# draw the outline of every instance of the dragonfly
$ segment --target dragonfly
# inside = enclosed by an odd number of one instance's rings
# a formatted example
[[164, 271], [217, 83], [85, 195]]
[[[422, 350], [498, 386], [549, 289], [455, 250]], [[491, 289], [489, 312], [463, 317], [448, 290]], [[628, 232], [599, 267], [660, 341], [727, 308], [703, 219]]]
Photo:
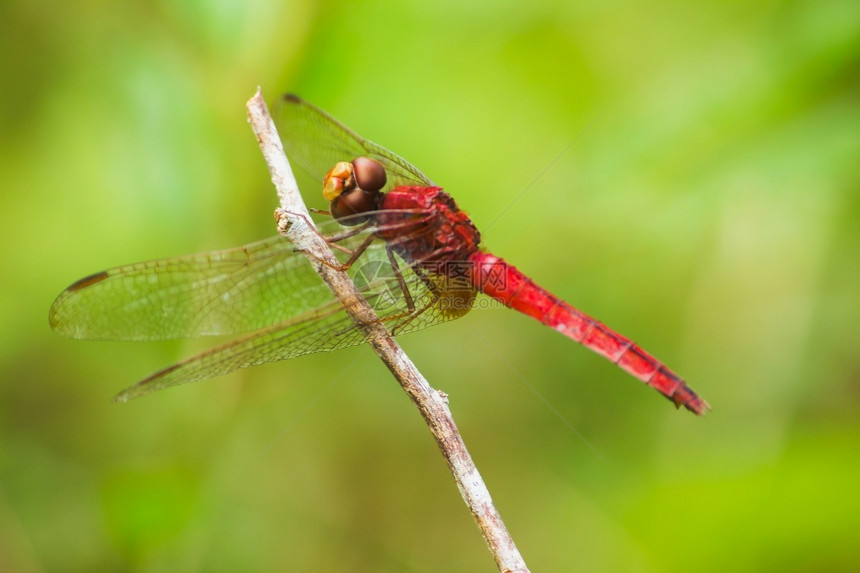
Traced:
[[[292, 93], [282, 97], [274, 118], [291, 164], [300, 166], [321, 187], [330, 207], [318, 229], [340, 256], [338, 270], [349, 273], [363, 297], [373, 306], [386, 333], [397, 336], [464, 316], [481, 296], [528, 316], [606, 358], [674, 403], [700, 415], [710, 408], [676, 373], [631, 341], [546, 290], [520, 270], [482, 248], [479, 230], [449, 195], [406, 159], [360, 136], [322, 110]], [[234, 339], [161, 370], [120, 392], [114, 399], [123, 402], [161, 389], [223, 375], [242, 368], [323, 351], [341, 349], [366, 342], [368, 334], [353, 321], [317, 275], [303, 253], [281, 235], [243, 246], [116, 267], [79, 279], [61, 293], [50, 308], [49, 322], [55, 331], [77, 339], [158, 340], [217, 335], [239, 335]]]

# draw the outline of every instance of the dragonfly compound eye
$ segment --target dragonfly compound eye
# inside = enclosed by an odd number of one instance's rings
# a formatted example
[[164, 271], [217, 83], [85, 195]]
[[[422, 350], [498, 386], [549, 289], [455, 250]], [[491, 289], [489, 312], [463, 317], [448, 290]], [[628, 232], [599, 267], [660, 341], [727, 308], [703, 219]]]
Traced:
[[387, 178], [386, 172], [383, 166], [377, 161], [368, 157], [361, 156], [356, 158], [352, 162], [355, 179], [359, 187], [367, 191], [377, 192], [386, 184]]
[[351, 191], [344, 193], [331, 202], [330, 208], [332, 216], [344, 225], [357, 225], [367, 220], [367, 217], [357, 217], [356, 215], [373, 211], [377, 209], [377, 199], [380, 195], [376, 192], [371, 192], [360, 189], [355, 189]]

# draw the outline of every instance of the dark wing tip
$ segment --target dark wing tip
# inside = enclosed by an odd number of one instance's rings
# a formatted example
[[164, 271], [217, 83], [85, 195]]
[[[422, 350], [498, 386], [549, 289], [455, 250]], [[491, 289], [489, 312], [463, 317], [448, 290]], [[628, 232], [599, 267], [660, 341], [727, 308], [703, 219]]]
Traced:
[[49, 324], [52, 329], [61, 334], [77, 338], [76, 332], [74, 326], [68, 322], [67, 310], [64, 305], [74, 293], [85, 289], [101, 282], [109, 277], [108, 272], [102, 271], [85, 277], [74, 282], [68, 287], [54, 300], [49, 311]]
[[286, 102], [295, 103], [304, 103], [301, 97], [294, 93], [286, 93], [282, 95], [282, 100]]
[[76, 281], [65, 290], [69, 292], [74, 292], [88, 287], [98, 283], [104, 280], [109, 276], [106, 271], [102, 271], [83, 278]]
[[158, 385], [154, 383], [157, 381], [162, 381], [164, 377], [183, 366], [184, 362], [180, 362], [163, 369], [151, 375], [137, 383], [123, 390], [114, 396], [113, 401], [118, 402], [128, 402], [129, 400], [143, 396], [152, 392], [176, 384], [170, 384]]

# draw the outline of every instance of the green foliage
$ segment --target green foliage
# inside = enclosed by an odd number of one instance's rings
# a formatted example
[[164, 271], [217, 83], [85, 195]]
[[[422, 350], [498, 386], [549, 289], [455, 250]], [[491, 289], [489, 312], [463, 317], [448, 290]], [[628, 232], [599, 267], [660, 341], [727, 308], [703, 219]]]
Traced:
[[[504, 311], [483, 311], [402, 339], [429, 381], [449, 394], [456, 418], [503, 515], [530, 566], [536, 570], [852, 570], [860, 568], [854, 536], [860, 527], [857, 468], [860, 278], [860, 82], [860, 4], [851, 1], [760, 3], [435, 2], [65, 3], [14, 0], [0, 3], [0, 236], [6, 253], [0, 300], [0, 570], [118, 570], [489, 571], [493, 565], [420, 419], [371, 351], [361, 348], [269, 365], [121, 405], [109, 402], [115, 391], [212, 343], [82, 343], [59, 338], [46, 325], [49, 303], [70, 282], [100, 269], [148, 259], [240, 245], [275, 234], [270, 213], [277, 203], [243, 107], [259, 83], [271, 102], [280, 91], [296, 91], [373, 140], [404, 156], [451, 193], [481, 227], [486, 245], [561, 296], [640, 343], [688, 379], [715, 409], [704, 420], [680, 411], [611, 365], [526, 318]], [[535, 388], [582, 438], [545, 406], [529, 387]], [[305, 190], [311, 206], [324, 206], [317, 190]]]

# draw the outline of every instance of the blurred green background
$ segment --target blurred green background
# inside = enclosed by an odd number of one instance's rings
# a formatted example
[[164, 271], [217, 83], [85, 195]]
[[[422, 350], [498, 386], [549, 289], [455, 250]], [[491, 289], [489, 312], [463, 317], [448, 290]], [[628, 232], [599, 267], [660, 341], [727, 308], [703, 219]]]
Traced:
[[[244, 244], [273, 234], [274, 193], [243, 107], [259, 84], [271, 102], [282, 91], [298, 92], [366, 136], [405, 156], [450, 191], [483, 231], [486, 245], [583, 310], [632, 338], [680, 372], [714, 407], [705, 419], [674, 410], [666, 400], [600, 358], [510, 310], [482, 311], [401, 340], [432, 384], [448, 393], [461, 430], [525, 559], [534, 571], [846, 571], [859, 569], [860, 495], [860, 356], [856, 339], [860, 308], [860, 5], [856, 1], [739, 3], [447, 2], [60, 2], [6, 0], [0, 3], [0, 230], [5, 254], [0, 295], [0, 570], [267, 571], [493, 571], [493, 563], [421, 419], [371, 350], [359, 348], [268, 365], [118, 405], [109, 400], [117, 390], [214, 342], [205, 340], [158, 343], [81, 342], [61, 338], [47, 327], [47, 309], [60, 290], [84, 275], [119, 264]], [[313, 188], [310, 205], [324, 206]]]

